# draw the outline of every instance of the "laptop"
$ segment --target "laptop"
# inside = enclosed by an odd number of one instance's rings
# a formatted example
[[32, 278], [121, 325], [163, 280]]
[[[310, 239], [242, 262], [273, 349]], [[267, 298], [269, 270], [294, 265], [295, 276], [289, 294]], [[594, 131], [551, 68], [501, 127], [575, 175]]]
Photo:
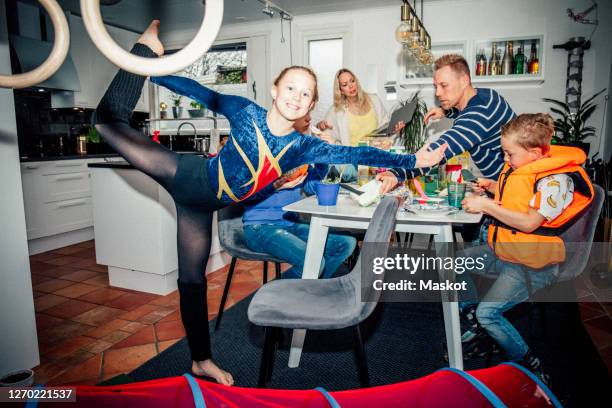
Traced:
[[403, 121], [405, 124], [411, 121], [417, 106], [417, 101], [413, 101], [404, 105], [392, 112], [392, 114], [388, 124], [384, 124], [372, 133], [370, 136], [389, 136], [395, 134], [394, 130], [398, 122]]

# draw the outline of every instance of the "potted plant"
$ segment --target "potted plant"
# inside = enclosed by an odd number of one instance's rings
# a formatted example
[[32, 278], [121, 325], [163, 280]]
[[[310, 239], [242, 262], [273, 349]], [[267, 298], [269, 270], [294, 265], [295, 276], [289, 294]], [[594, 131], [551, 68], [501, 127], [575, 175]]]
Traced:
[[88, 131], [86, 138], [86, 150], [88, 154], [102, 154], [101, 139], [99, 134], [96, 130], [95, 127], [91, 126]]
[[407, 104], [416, 102], [416, 108], [411, 120], [405, 124], [405, 126], [399, 133], [397, 137], [398, 141], [403, 145], [407, 153], [414, 153], [423, 146], [426, 140], [424, 121], [424, 117], [427, 112], [427, 105], [420, 95], [420, 91], [417, 91], [412, 97], [400, 102], [401, 107]]
[[193, 108], [188, 110], [189, 116], [192, 118], [200, 118], [204, 116], [204, 105], [198, 101], [192, 100], [189, 105]]
[[172, 93], [171, 95], [172, 105], [173, 103], [172, 110], [174, 118], [180, 118], [182, 115], [183, 108], [181, 106], [182, 95], [176, 94], [177, 93]]
[[551, 112], [559, 116], [554, 120], [555, 128], [555, 135], [553, 135], [552, 143], [555, 144], [578, 147], [582, 149], [588, 157], [590, 148], [590, 144], [583, 141], [587, 138], [595, 135], [596, 128], [592, 126], [587, 126], [587, 122], [597, 107], [593, 100], [607, 89], [603, 89], [579, 105], [573, 114], [567, 102], [544, 97], [543, 100], [552, 104], [556, 107], [550, 107]]

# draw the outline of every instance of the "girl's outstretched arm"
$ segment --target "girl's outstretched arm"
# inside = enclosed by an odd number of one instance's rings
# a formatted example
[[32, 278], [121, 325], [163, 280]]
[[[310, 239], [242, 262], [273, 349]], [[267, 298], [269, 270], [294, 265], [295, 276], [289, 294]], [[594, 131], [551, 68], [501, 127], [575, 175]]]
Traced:
[[203, 85], [192, 79], [184, 77], [170, 75], [159, 77], [151, 77], [151, 81], [156, 84], [164, 87], [175, 93], [186, 96], [203, 104], [209, 109], [230, 118], [234, 114], [252, 102], [245, 98], [238, 96], [221, 94]]
[[[356, 165], [361, 164], [371, 166], [410, 169], [418, 167], [432, 166], [439, 162], [444, 156], [445, 145], [431, 152], [425, 149], [421, 149], [416, 155], [410, 154], [397, 154], [371, 147], [353, 147], [337, 145], [330, 145], [316, 138], [310, 137], [303, 137], [301, 147], [301, 154], [300, 161], [304, 163], [341, 164], [349, 163]], [[401, 172], [401, 176], [405, 172]]]

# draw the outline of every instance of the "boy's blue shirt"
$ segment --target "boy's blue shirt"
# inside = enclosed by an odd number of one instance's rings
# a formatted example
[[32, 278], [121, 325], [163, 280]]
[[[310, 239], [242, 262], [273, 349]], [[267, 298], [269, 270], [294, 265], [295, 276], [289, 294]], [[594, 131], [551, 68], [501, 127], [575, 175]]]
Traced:
[[317, 165], [309, 167], [308, 173], [305, 181], [294, 188], [288, 189], [277, 190], [266, 198], [254, 203], [249, 202], [244, 205], [245, 211], [243, 215], [243, 221], [244, 225], [266, 224], [273, 224], [281, 226], [289, 226], [298, 221], [298, 216], [294, 213], [281, 210], [285, 206], [291, 204], [302, 199], [302, 191], [308, 195], [314, 194], [316, 183], [323, 179], [327, 171], [327, 165]]

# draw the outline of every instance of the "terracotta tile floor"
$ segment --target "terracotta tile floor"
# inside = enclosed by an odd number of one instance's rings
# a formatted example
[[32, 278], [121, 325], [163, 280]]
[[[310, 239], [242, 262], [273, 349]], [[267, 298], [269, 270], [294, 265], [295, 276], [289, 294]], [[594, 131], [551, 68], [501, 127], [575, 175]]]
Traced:
[[[41, 364], [35, 368], [37, 383], [58, 384], [81, 384], [92, 385], [120, 374], [129, 372], [169, 347], [185, 336], [180, 317], [178, 292], [161, 296], [109, 286], [106, 266], [96, 265], [94, 242], [89, 241], [30, 257], [33, 289]], [[235, 276], [240, 278], [233, 281], [226, 307], [230, 307], [257, 289], [261, 284], [261, 262], [238, 261]], [[228, 269], [225, 267], [208, 275], [209, 289], [208, 295], [209, 319], [216, 317]], [[269, 276], [273, 275], [272, 267]]]
[[[176, 291], [164, 296], [155, 295], [109, 286], [106, 266], [96, 265], [94, 242], [89, 241], [30, 257], [41, 364], [35, 368], [36, 382], [56, 385], [63, 384], [83, 384], [92, 385], [120, 374], [129, 372], [174, 344], [185, 335], [178, 310], [178, 295]], [[580, 308], [586, 328], [599, 350], [611, 373], [612, 371], [612, 304], [598, 303], [588, 291], [580, 295], [593, 302], [581, 303]], [[261, 284], [261, 262], [238, 261], [236, 273], [226, 308], [230, 307], [257, 289]], [[228, 268], [228, 266], [208, 275], [208, 288], [209, 319], [216, 317]]]

